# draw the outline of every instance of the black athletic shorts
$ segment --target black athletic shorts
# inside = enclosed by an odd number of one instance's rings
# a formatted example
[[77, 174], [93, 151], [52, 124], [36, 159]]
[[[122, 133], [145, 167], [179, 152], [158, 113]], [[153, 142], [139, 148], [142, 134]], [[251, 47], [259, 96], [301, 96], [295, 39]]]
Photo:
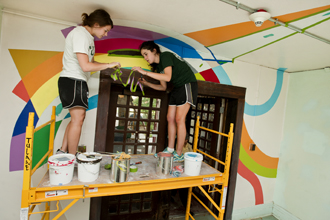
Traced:
[[176, 88], [174, 88], [171, 92], [169, 101], [169, 105], [172, 106], [180, 106], [186, 104], [184, 103], [189, 103], [193, 106], [195, 106], [197, 102], [198, 88], [197, 82], [191, 82], [193, 83], [188, 83], [180, 87]]
[[66, 77], [59, 77], [58, 83], [59, 95], [61, 101], [64, 109], [69, 109], [75, 107], [81, 107], [87, 109], [88, 109], [88, 92], [89, 92], [87, 84], [85, 81]]

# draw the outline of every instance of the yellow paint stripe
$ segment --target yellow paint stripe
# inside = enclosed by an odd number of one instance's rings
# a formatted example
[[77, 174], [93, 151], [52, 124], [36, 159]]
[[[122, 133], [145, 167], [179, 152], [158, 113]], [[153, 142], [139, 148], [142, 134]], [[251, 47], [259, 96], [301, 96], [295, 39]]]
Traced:
[[102, 54], [104, 55], [99, 55], [94, 57], [94, 60], [98, 62], [104, 63], [119, 62], [120, 62], [122, 68], [130, 68], [135, 66], [139, 66], [144, 69], [150, 69], [150, 67], [146, 61], [142, 58], [124, 57], [108, 56], [107, 54]]
[[58, 88], [57, 84], [60, 73], [58, 73], [42, 85], [34, 94], [31, 99], [32, 104], [35, 108], [37, 115], [41, 115], [44, 111], [50, 104], [58, 95]]
[[195, 73], [195, 76], [197, 80], [201, 81], [205, 81], [205, 80], [200, 73]]

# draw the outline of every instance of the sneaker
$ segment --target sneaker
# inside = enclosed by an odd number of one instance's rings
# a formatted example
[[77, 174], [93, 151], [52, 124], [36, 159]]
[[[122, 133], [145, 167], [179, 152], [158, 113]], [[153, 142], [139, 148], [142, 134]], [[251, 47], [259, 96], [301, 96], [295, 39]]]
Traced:
[[[167, 147], [161, 152], [166, 153], [171, 153], [172, 155], [173, 152], [168, 151], [168, 147]], [[158, 153], [155, 153], [154, 156], [156, 159], [158, 157]]]
[[59, 148], [56, 152], [56, 154], [66, 154], [68, 152], [65, 152], [60, 149]]
[[178, 152], [174, 151], [173, 154], [174, 158], [173, 161], [176, 162], [183, 162], [184, 160], [184, 156], [182, 153], [181, 156], [176, 153]]

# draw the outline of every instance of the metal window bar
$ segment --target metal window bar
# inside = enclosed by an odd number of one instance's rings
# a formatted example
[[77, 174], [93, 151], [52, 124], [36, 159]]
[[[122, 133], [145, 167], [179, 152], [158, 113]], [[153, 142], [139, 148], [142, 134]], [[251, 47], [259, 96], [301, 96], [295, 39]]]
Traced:
[[[222, 174], [223, 179], [222, 188], [223, 189], [219, 189], [214, 186], [213, 185], [214, 191], [210, 191], [211, 184], [209, 187], [209, 192], [218, 191], [221, 195], [219, 207], [203, 188], [202, 186], [197, 186], [201, 191], [209, 200], [212, 204], [219, 212], [218, 216], [211, 211], [192, 191], [192, 187], [190, 187], [188, 191], [188, 195], [186, 213], [185, 220], [189, 220], [189, 217], [194, 220], [195, 220], [191, 214], [190, 215], [191, 196], [194, 196], [199, 203], [216, 219], [218, 220], [222, 220], [225, 212], [225, 207], [227, 191], [229, 177], [229, 173], [231, 157], [233, 140], [233, 134], [234, 136], [233, 129], [234, 125], [232, 122], [230, 125], [230, 129], [228, 134], [223, 133], [213, 130], [200, 126], [199, 117], [198, 115], [196, 122], [194, 138], [193, 149], [194, 152], [198, 152], [212, 159], [225, 166], [224, 171]], [[227, 143], [227, 148], [225, 162], [221, 161], [202, 151], [197, 149], [198, 138], [200, 129], [208, 131], [228, 138]]]

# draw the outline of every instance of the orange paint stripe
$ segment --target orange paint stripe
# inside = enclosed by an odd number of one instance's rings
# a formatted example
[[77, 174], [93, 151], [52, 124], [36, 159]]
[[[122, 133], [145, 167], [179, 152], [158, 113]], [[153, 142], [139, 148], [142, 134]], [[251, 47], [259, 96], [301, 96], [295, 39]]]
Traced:
[[[263, 25], [259, 28], [254, 25], [252, 21], [245, 22], [226, 26], [225, 26], [198, 31], [185, 34], [183, 34], [199, 42], [205, 46], [209, 46], [217, 44], [231, 40], [251, 34], [260, 31], [264, 30], [271, 27], [274, 27], [274, 23], [270, 21], [265, 21]], [[330, 9], [330, 5], [321, 7], [307, 10], [289, 14], [275, 17], [284, 22], [288, 22], [328, 9]]]
[[29, 95], [29, 97], [32, 97], [37, 90], [47, 81], [62, 70], [62, 60], [63, 52], [60, 53], [52, 57], [41, 64], [34, 69], [22, 79], [23, 82]]
[[243, 122], [243, 126], [242, 130], [241, 143], [243, 147], [247, 153], [255, 162], [264, 167], [272, 169], [277, 169], [278, 165], [279, 158], [277, 158], [271, 157], [265, 154], [257, 147], [256, 147], [255, 151], [250, 151], [249, 148], [250, 143], [254, 143], [252, 139], [251, 139], [249, 135], [244, 121]]

